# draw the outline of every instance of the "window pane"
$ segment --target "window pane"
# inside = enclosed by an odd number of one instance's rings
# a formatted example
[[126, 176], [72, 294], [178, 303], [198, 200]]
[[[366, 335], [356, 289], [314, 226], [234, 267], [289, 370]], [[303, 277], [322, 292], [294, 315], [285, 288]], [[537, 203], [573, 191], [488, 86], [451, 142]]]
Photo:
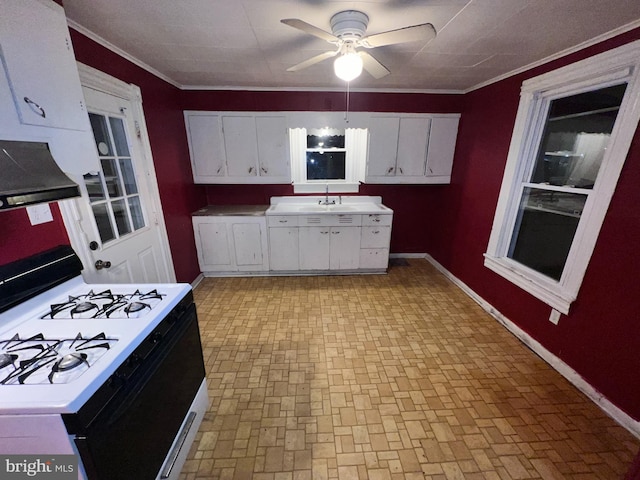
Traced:
[[512, 238], [509, 257], [535, 270], [556, 280], [560, 279], [586, 200], [586, 195], [529, 188], [525, 188], [519, 210], [518, 222]]
[[102, 204], [92, 205], [93, 212], [96, 222], [99, 233], [102, 243], [105, 243], [110, 240], [114, 239], [114, 234], [109, 216], [107, 209], [107, 205], [103, 203]]
[[105, 178], [107, 189], [108, 194], [110, 198], [121, 197], [123, 193], [116, 165], [115, 159], [102, 159], [101, 161], [103, 172]]
[[124, 199], [122, 199], [111, 203], [113, 210], [119, 235], [122, 236], [126, 234], [131, 232], [131, 228], [128, 216]]
[[106, 122], [105, 117], [101, 115], [90, 113], [89, 116], [97, 148], [100, 156], [113, 156], [113, 152], [111, 146], [110, 138]]
[[572, 186], [582, 188], [593, 188], [600, 166], [602, 162], [627, 84], [622, 84], [551, 101], [540, 150], [531, 180], [534, 183], [541, 183], [553, 185]]
[[124, 127], [124, 123], [122, 119], [110, 117], [109, 120], [111, 127], [115, 145], [116, 145], [117, 156], [129, 156], [129, 151]]
[[137, 196], [128, 198], [130, 210], [134, 230], [137, 230], [145, 226], [139, 197]]
[[94, 174], [88, 173], [83, 176], [85, 184], [89, 197], [90, 202], [93, 202], [106, 199], [105, 196], [102, 182], [100, 174]]
[[345, 152], [326, 152], [307, 152], [306, 156], [307, 178], [309, 180], [345, 180]]
[[135, 176], [133, 169], [132, 163], [130, 158], [119, 159], [121, 173], [122, 173], [125, 190], [128, 195], [134, 194], [138, 192]]
[[320, 129], [309, 129], [307, 137], [307, 148], [345, 148], [345, 134], [343, 130], [332, 128], [324, 128]]

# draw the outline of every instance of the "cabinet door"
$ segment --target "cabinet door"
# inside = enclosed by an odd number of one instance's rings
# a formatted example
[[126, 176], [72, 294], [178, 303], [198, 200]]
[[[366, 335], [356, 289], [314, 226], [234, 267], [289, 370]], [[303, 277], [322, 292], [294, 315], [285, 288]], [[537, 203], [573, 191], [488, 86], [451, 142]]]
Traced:
[[270, 269], [277, 271], [292, 271], [299, 270], [299, 259], [298, 261], [299, 252], [298, 227], [290, 227], [278, 228], [269, 228], [269, 251]]
[[400, 117], [371, 117], [369, 127], [369, 144], [368, 155], [367, 176], [393, 176], [396, 172], [396, 161], [398, 146], [398, 136], [400, 124]]
[[361, 248], [389, 248], [390, 241], [391, 227], [387, 226], [376, 226], [374, 227], [362, 227]]
[[330, 237], [330, 270], [352, 270], [359, 268], [360, 246], [360, 227], [332, 227]]
[[427, 118], [401, 118], [398, 138], [396, 175], [405, 176], [424, 176], [431, 119]]
[[227, 223], [218, 222], [214, 223], [200, 222], [194, 223], [196, 230], [196, 244], [200, 266], [202, 271], [209, 271], [213, 270], [222, 271], [228, 271], [235, 270], [232, 251], [232, 246], [229, 240], [230, 236]]
[[429, 145], [427, 158], [426, 171], [426, 176], [450, 176], [451, 173], [458, 129], [459, 118], [434, 118], [432, 121], [429, 139]]
[[276, 117], [259, 117], [255, 117], [255, 125], [257, 137], [257, 142], [259, 165], [259, 175], [265, 177], [283, 177], [288, 181], [290, 180], [289, 155], [289, 144], [286, 117], [282, 116]]
[[22, 124], [33, 125], [79, 130], [89, 130], [88, 118], [80, 83], [76, 64], [63, 9], [52, 1], [45, 4], [36, 0], [22, 0], [18, 1], [2, 0], [0, 4], [0, 44], [5, 72], [13, 94], [16, 110]]
[[260, 224], [255, 222], [247, 223], [234, 223], [232, 225], [232, 231], [235, 254], [235, 263], [239, 271], [258, 271], [263, 269], [262, 229]]
[[326, 226], [324, 227], [299, 227], [299, 239], [301, 247], [299, 252], [300, 266], [300, 270], [329, 270], [330, 266], [330, 239], [331, 227]]
[[197, 114], [185, 113], [185, 118], [187, 130], [189, 147], [194, 180], [197, 183], [207, 183], [213, 177], [221, 177], [226, 174], [225, 159], [221, 131], [221, 121], [219, 115]]
[[257, 140], [255, 120], [254, 116], [222, 116], [224, 142], [227, 165], [227, 171], [229, 176], [245, 177], [257, 175]]

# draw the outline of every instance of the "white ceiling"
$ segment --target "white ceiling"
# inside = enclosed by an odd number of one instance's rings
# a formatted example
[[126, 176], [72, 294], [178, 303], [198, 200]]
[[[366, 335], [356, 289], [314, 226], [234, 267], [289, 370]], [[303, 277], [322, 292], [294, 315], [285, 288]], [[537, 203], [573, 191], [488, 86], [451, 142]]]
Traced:
[[422, 23], [433, 23], [438, 36], [426, 45], [419, 42], [377, 48], [369, 51], [393, 73], [377, 80], [365, 72], [350, 85], [355, 89], [406, 90], [443, 90], [466, 91], [551, 56], [613, 31], [624, 31], [640, 25], [640, 0], [379, 0], [357, 1], [305, 0], [63, 0], [64, 7], [71, 25], [86, 33], [100, 37], [178, 86], [220, 88], [226, 87], [322, 89], [343, 88], [345, 84], [334, 77], [331, 59], [298, 72], [286, 72], [287, 68], [317, 54], [334, 49], [333, 45], [280, 23], [282, 18], [298, 18], [330, 32], [329, 19], [337, 11], [352, 9], [363, 11], [370, 17], [367, 33], [372, 34]]

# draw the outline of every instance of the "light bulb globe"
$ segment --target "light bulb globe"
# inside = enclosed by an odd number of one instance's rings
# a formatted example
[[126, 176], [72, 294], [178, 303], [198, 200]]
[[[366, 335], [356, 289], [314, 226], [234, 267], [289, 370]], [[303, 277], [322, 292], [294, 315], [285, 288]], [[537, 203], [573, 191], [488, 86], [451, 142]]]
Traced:
[[348, 82], [353, 80], [361, 74], [363, 67], [363, 62], [358, 53], [352, 52], [339, 56], [334, 63], [334, 71], [337, 77]]

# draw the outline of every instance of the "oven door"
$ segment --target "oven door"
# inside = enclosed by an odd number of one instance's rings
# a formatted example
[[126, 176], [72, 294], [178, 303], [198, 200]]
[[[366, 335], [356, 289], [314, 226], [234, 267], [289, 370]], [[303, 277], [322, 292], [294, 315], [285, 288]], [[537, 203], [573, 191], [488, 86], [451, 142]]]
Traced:
[[[132, 376], [123, 381], [105, 406], [76, 437], [75, 441], [89, 479], [106, 480], [151, 480], [157, 477], [165, 459], [196, 394], [205, 376], [195, 305], [191, 304], [185, 313], [164, 337], [156, 331], [144, 341], [159, 344], [143, 361], [134, 353], [133, 359], [141, 364]], [[138, 350], [145, 348], [143, 344]]]

